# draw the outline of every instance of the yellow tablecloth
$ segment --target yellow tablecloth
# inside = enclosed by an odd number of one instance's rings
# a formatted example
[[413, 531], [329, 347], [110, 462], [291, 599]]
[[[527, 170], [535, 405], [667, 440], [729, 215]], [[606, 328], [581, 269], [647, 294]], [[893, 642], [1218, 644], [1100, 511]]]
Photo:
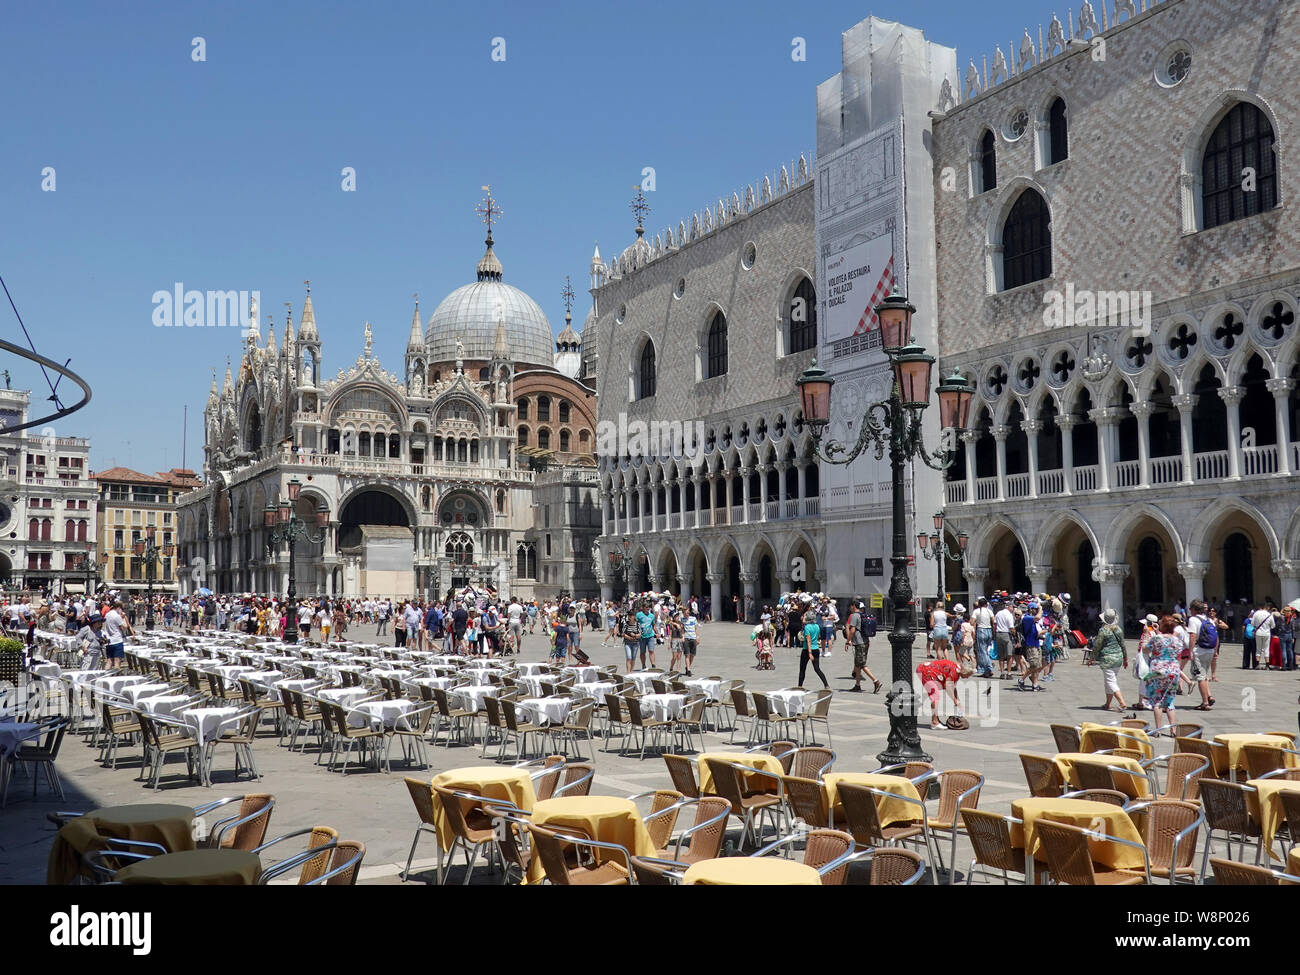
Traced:
[[[538, 801], [533, 806], [530, 822], [543, 827], [565, 827], [579, 830], [593, 840], [617, 844], [627, 849], [630, 854], [644, 856], [655, 856], [657, 851], [636, 805], [632, 800], [609, 796], [571, 796]], [[538, 883], [544, 878], [544, 871], [539, 858], [534, 856], [530, 862], [528, 879], [529, 883]], [[598, 852], [597, 859], [607, 859]]]
[[1154, 747], [1145, 730], [1085, 722], [1080, 725], [1081, 740], [1080, 749], [1085, 752], [1095, 751], [1097, 746], [1092, 743], [1092, 732], [1118, 733], [1119, 737], [1117, 747], [1140, 749], [1145, 759], [1154, 758]]
[[772, 885], [781, 886], [804, 885], [821, 885], [820, 877], [815, 869], [802, 863], [775, 857], [729, 857], [701, 861], [690, 866], [685, 873], [681, 882], [685, 885]]
[[[779, 776], [784, 775], [784, 769], [779, 760], [770, 754], [762, 753], [727, 752], [700, 753], [697, 759], [699, 774], [699, 787], [702, 795], [716, 795], [712, 774], [706, 763], [706, 758], [739, 764], [773, 773]], [[773, 791], [773, 782], [765, 776], [746, 776], [742, 783], [749, 792]]]
[[1274, 850], [1274, 839], [1277, 828], [1284, 823], [1284, 815], [1279, 793], [1283, 791], [1300, 792], [1300, 781], [1276, 778], [1248, 780], [1246, 785], [1254, 788], [1257, 792], [1246, 794], [1248, 810], [1250, 814], [1260, 826], [1262, 835], [1271, 857], [1278, 860], [1283, 858]]
[[[827, 800], [827, 807], [833, 814], [842, 810], [837, 788], [841, 784], [859, 785], [887, 792], [896, 795], [919, 800], [921, 796], [915, 785], [907, 777], [883, 773], [827, 773], [822, 780]], [[906, 801], [876, 797], [877, 812], [882, 827], [921, 819], [922, 807]]]
[[[1039, 797], [1016, 800], [1011, 803], [1011, 816], [1024, 820], [1024, 826], [1011, 826], [1012, 847], [1026, 850], [1037, 859], [1040, 848], [1034, 825], [1039, 818], [1084, 828], [1141, 844], [1143, 839], [1130, 817], [1122, 808], [1108, 803], [1086, 800]], [[1124, 845], [1088, 838], [1093, 861], [1115, 869], [1143, 869], [1144, 863], [1141, 851]]]
[[[468, 792], [485, 797], [510, 801], [521, 810], [531, 811], [535, 802], [535, 792], [528, 770], [496, 766], [481, 766], [448, 770], [431, 779], [434, 786]], [[454, 838], [450, 826], [443, 812], [440, 799], [435, 792], [433, 801], [434, 823], [443, 851], [450, 849]], [[472, 808], [472, 803], [466, 803], [466, 808]]]
[[[1213, 749], [1216, 773], [1222, 775], [1232, 769], [1246, 770], [1244, 746], [1248, 744], [1255, 744], [1290, 749], [1294, 749], [1293, 743], [1284, 737], [1262, 734], [1227, 733], [1214, 736], [1214, 741], [1227, 747], [1226, 758], [1221, 749]], [[1287, 767], [1296, 767], [1296, 755], [1287, 755]]]
[[1077, 772], [1074, 771], [1074, 765], [1084, 763], [1122, 768], [1135, 774], [1132, 775], [1112, 775], [1115, 788], [1132, 798], [1149, 798], [1151, 794], [1149, 782], [1145, 771], [1137, 760], [1112, 755], [1079, 752], [1075, 753], [1058, 753], [1053, 759], [1065, 780], [1074, 788], [1081, 788]]
[[239, 850], [215, 849], [200, 849], [161, 855], [129, 866], [117, 872], [117, 880], [126, 885], [254, 885], [261, 874], [261, 863], [257, 854]]
[[1288, 853], [1287, 866], [1287, 873], [1293, 876], [1300, 876], [1300, 845], [1294, 845]]
[[47, 865], [47, 885], [69, 884], [80, 873], [80, 858], [83, 853], [108, 848], [104, 838], [122, 839], [158, 843], [172, 853], [194, 849], [193, 827], [194, 811], [192, 807], [176, 804], [143, 803], [107, 807], [89, 812], [65, 825], [56, 834]]

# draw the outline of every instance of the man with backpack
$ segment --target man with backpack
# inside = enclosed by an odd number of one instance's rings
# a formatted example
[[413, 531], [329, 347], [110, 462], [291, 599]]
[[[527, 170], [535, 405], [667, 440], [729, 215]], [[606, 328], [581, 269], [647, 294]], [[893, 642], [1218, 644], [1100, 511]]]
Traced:
[[1214, 658], [1219, 646], [1219, 632], [1217, 624], [1208, 618], [1206, 612], [1206, 604], [1200, 600], [1193, 600], [1190, 608], [1192, 615], [1188, 621], [1187, 627], [1191, 648], [1191, 676], [1197, 683], [1203, 701], [1194, 710], [1208, 711], [1216, 702], [1210, 693], [1210, 676]]
[[846, 650], [851, 648], [854, 654], [853, 678], [856, 684], [850, 691], [862, 693], [862, 679], [864, 675], [873, 681], [873, 693], [879, 693], [883, 683], [867, 668], [867, 655], [869, 647], [869, 637], [877, 632], [875, 618], [866, 614], [864, 604], [859, 600], [851, 605], [851, 613], [845, 628]]

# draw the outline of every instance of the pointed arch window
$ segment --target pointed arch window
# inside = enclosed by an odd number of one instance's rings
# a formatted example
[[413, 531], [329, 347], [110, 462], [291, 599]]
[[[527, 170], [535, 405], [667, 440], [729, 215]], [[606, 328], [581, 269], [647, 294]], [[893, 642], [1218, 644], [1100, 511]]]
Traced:
[[792, 354], [816, 348], [817, 344], [817, 301], [815, 288], [807, 277], [801, 279], [791, 298], [788, 319], [788, 334], [787, 353]]
[[[1277, 178], [1273, 131], [1267, 115], [1253, 104], [1242, 102], [1234, 106], [1217, 125], [1207, 145], [1202, 161], [1202, 196], [1203, 228], [1208, 229], [1253, 215], [1277, 206]], [[1243, 173], [1248, 169], [1254, 170], [1254, 187], [1248, 191]]]
[[653, 343], [647, 340], [642, 348], [639, 358], [637, 400], [655, 396], [657, 375], [656, 360], [656, 355]]
[[979, 158], [980, 192], [986, 192], [997, 187], [995, 136], [992, 131], [986, 129], [980, 141]]
[[1023, 192], [1012, 207], [1003, 227], [1003, 291], [1050, 277], [1052, 273], [1050, 215], [1043, 197], [1036, 191], [1030, 189]]
[[726, 316], [719, 310], [714, 315], [710, 323], [707, 335], [707, 368], [704, 379], [714, 378], [725, 374], [728, 370], [728, 350], [727, 333], [728, 329]]
[[1054, 100], [1049, 108], [1048, 116], [1049, 130], [1049, 165], [1060, 162], [1068, 158], [1068, 131], [1065, 101], [1059, 97]]
[[543, 395], [538, 398], [537, 403], [537, 419], [540, 421], [549, 421], [551, 418], [551, 399], [547, 396]]

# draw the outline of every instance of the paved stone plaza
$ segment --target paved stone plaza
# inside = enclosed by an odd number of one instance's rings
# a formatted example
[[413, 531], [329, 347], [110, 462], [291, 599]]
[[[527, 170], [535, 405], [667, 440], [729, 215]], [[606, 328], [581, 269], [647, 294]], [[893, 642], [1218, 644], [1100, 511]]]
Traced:
[[[405, 770], [397, 746], [391, 775], [365, 767], [344, 776], [315, 764], [314, 748], [291, 753], [269, 733], [255, 747], [263, 781], [233, 780], [231, 750], [220, 748], [214, 761], [213, 788], [194, 787], [185, 780], [183, 763], [173, 755], [160, 791], [154, 794], [139, 781], [139, 745], [122, 748], [118, 769], [103, 768], [80, 736], [66, 738], [58, 765], [67, 798], [63, 803], [48, 797], [43, 785], [38, 800], [30, 799], [30, 779], [13, 781], [8, 808], [0, 812], [0, 884], [43, 883], [54, 829], [45, 816], [54, 809], [85, 810], [112, 804], [158, 801], [200, 804], [222, 796], [264, 790], [277, 798], [269, 836], [319, 824], [333, 825], [344, 839], [357, 839], [368, 845], [362, 883], [396, 884], [418, 819], [402, 779], [407, 774], [425, 778], [449, 768], [485, 764], [478, 746], [428, 747], [432, 769]], [[1081, 651], [1073, 651], [1069, 661], [1057, 663], [1055, 680], [1044, 693], [1020, 693], [1012, 681], [975, 682], [974, 694], [963, 682], [963, 700], [985, 702], [967, 707], [971, 730], [929, 732], [923, 717], [923, 742], [939, 769], [969, 768], [987, 777], [979, 807], [1007, 813], [1010, 801], [1028, 794], [1017, 754], [1023, 752], [1055, 754], [1050, 723], [1108, 722], [1121, 716], [1100, 711], [1102, 680], [1097, 668], [1083, 666]], [[1179, 720], [1204, 723], [1210, 733], [1295, 729], [1299, 684], [1296, 673], [1240, 670], [1240, 644], [1225, 644], [1215, 687], [1216, 706], [1209, 714], [1191, 710], [1199, 695], [1180, 696]], [[831, 723], [837, 771], [871, 771], [889, 730], [883, 695], [847, 693], [851, 663], [841, 644], [822, 667], [835, 691]], [[702, 646], [695, 673], [747, 679], [750, 689], [762, 690], [793, 686], [798, 675], [795, 653], [778, 647], [776, 671], [755, 671], [748, 626], [715, 622], [702, 627]], [[650, 752], [645, 759], [601, 751], [604, 742], [596, 738], [594, 793], [625, 795], [671, 785], [664, 763]], [[622, 660], [622, 645], [604, 647], [588, 633], [584, 648], [598, 666]], [[433, 850], [425, 838], [411, 884], [433, 882]], [[889, 676], [888, 646], [882, 634], [874, 639], [869, 663], [879, 677]], [[542, 636], [525, 637], [524, 660], [541, 660], [545, 650]], [[706, 733], [705, 747], [723, 748], [729, 735]], [[1136, 682], [1130, 675], [1121, 680], [1127, 701], [1136, 700]], [[352, 639], [373, 639], [371, 628], [353, 628]], [[499, 880], [480, 869], [474, 882]], [[918, 641], [913, 663], [924, 658], [924, 646]], [[970, 856], [959, 848], [958, 861], [964, 867]], [[740, 828], [734, 825], [729, 837], [738, 841]]]

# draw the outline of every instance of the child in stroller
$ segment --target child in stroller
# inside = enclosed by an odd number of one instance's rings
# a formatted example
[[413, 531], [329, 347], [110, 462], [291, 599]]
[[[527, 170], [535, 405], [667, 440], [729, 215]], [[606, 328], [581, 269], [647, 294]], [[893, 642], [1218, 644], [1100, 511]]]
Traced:
[[765, 621], [758, 624], [751, 633], [751, 641], [755, 647], [756, 670], [775, 670], [775, 666], [773, 654], [773, 644], [775, 633], [770, 623]]

